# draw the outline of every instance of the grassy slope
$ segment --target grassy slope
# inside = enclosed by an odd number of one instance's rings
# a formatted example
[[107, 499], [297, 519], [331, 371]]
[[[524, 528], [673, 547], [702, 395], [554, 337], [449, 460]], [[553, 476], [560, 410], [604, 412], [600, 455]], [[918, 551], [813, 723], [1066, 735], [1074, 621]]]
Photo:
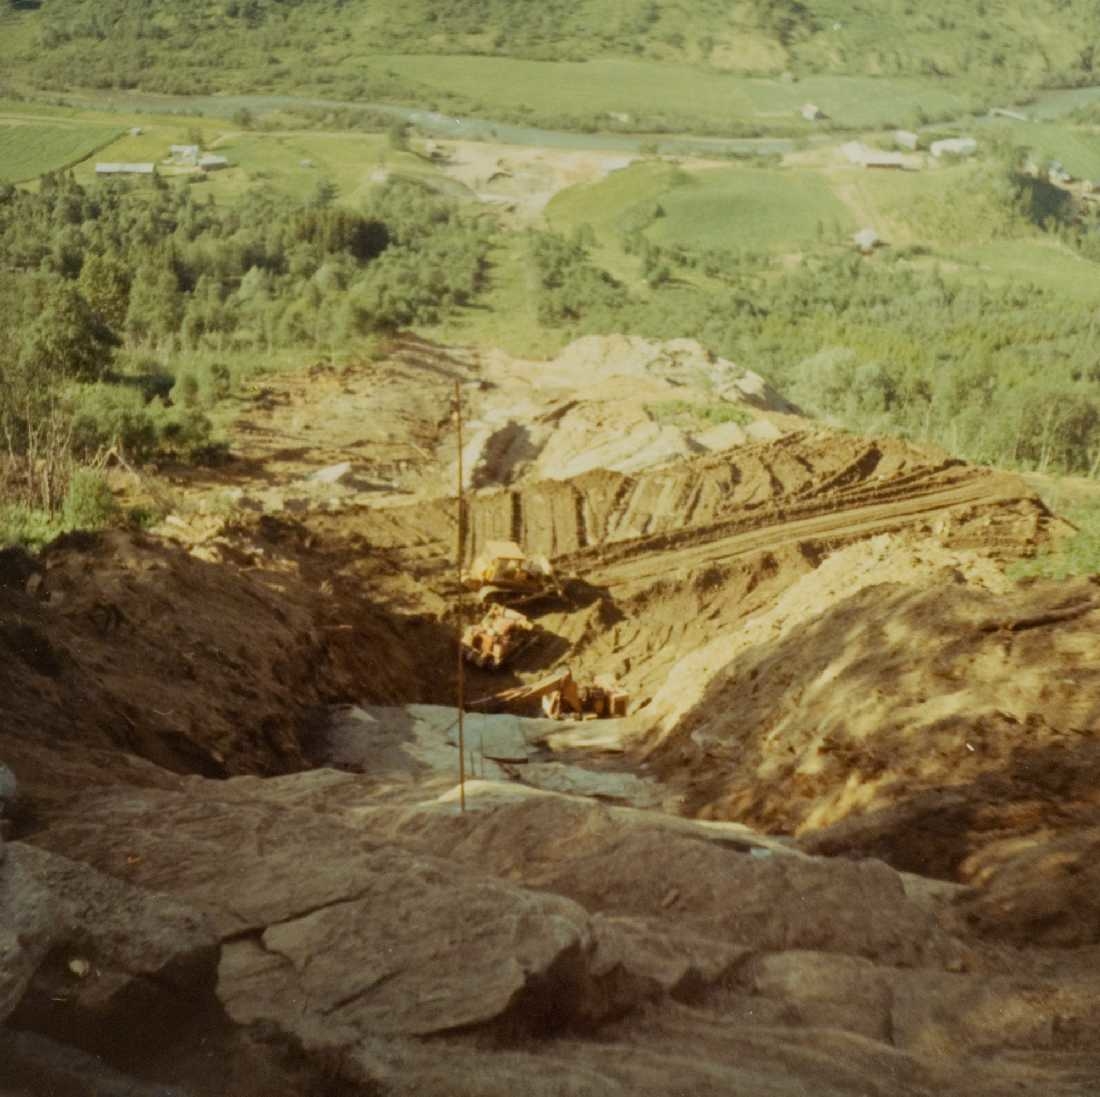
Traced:
[[744, 167], [718, 168], [691, 174], [666, 163], [645, 162], [617, 172], [600, 183], [563, 192], [550, 203], [546, 216], [552, 227], [568, 232], [582, 224], [591, 225], [603, 243], [618, 237], [635, 216], [644, 216], [658, 205], [663, 213], [649, 220], [644, 233], [658, 244], [784, 252], [812, 246], [818, 235], [818, 226], [853, 228], [852, 215], [819, 173]]
[[790, 251], [813, 246], [820, 227], [823, 235], [828, 226], [839, 225], [842, 231], [855, 228], [849, 211], [837, 200], [821, 176], [755, 168], [733, 168], [709, 171], [670, 191], [660, 202], [664, 213], [647, 231], [647, 235], [659, 244], [680, 244], [695, 248], [711, 247], [773, 251]]
[[62, 121], [48, 121], [25, 115], [0, 113], [0, 182], [20, 182], [33, 179], [43, 173], [69, 167], [88, 157], [98, 149], [108, 146], [121, 133], [117, 126], [109, 124], [78, 124]]
[[[146, 0], [139, 8], [129, 0], [48, 0], [38, 8], [2, 16], [0, 54], [6, 79], [52, 87], [109, 86], [185, 92], [224, 90], [329, 92], [335, 98], [423, 97], [420, 79], [438, 85], [427, 62], [395, 55], [466, 54], [450, 84], [478, 82], [470, 73], [490, 71], [474, 53], [566, 62], [598, 58], [687, 65], [742, 73], [775, 74], [789, 69], [808, 79], [818, 74], [963, 77], [975, 90], [1010, 96], [1024, 87], [1097, 82], [1087, 45], [1100, 37], [1100, 10], [1092, 0], [987, 0], [959, 6], [947, 0], [877, 0], [873, 6], [856, 0], [695, 0], [690, 6], [671, 0], [335, 0], [200, 0], [185, 6], [170, 0]], [[819, 90], [811, 83], [764, 94], [763, 110], [782, 110]], [[609, 87], [590, 109], [618, 109], [619, 90]], [[870, 103], [856, 85], [851, 100], [839, 108], [853, 111]], [[672, 93], [678, 82], [671, 68], [662, 85]], [[558, 83], [566, 94], [570, 69], [563, 68]]]

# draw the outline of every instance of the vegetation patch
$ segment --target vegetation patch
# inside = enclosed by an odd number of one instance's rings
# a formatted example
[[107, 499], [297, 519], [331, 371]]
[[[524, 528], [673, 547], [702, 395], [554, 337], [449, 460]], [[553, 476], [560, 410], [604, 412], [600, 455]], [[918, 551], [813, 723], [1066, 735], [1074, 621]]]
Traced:
[[834, 233], [855, 227], [849, 210], [837, 199], [825, 181], [815, 173], [764, 170], [757, 168], [732, 168], [703, 172], [662, 194], [658, 200], [660, 210], [645, 234], [656, 244], [695, 247], [744, 248], [774, 251], [794, 250], [823, 239], [827, 231]]
[[742, 405], [725, 401], [702, 404], [683, 400], [667, 400], [647, 406], [647, 412], [655, 422], [691, 429], [706, 426], [714, 426], [731, 422], [744, 426], [754, 421], [752, 414]]
[[0, 182], [17, 182], [32, 179], [48, 172], [68, 167], [92, 155], [115, 140], [121, 132], [118, 128], [105, 125], [74, 125], [32, 121], [13, 121], [0, 118]]

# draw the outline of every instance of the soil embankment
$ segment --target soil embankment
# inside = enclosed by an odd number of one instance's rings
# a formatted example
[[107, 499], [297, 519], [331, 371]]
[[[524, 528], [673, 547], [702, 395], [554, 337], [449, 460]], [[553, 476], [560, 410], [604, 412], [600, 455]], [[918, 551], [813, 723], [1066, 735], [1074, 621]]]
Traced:
[[[753, 377], [690, 346], [611, 340], [574, 346], [536, 380], [523, 362], [407, 341], [387, 360], [270, 381], [245, 404], [229, 466], [179, 478], [184, 507], [156, 533], [66, 539], [37, 558], [0, 557], [0, 756], [20, 782], [12, 834], [0, 850], [0, 1084], [46, 1093], [261, 1097], [319, 1095], [771, 1093], [778, 1097], [1002, 1097], [1007, 1091], [1094, 1097], [1100, 1070], [1100, 886], [1096, 880], [1100, 589], [1093, 583], [1015, 585], [1003, 565], [1051, 543], [1061, 526], [1019, 479], [888, 439], [860, 439], [812, 428]], [[460, 382], [473, 430], [466, 554], [501, 536], [553, 557], [571, 596], [536, 608], [542, 638], [503, 674], [470, 670], [470, 697], [570, 666], [582, 680], [613, 674], [633, 698], [626, 720], [532, 727], [498, 716], [492, 732], [524, 748], [488, 752], [458, 811], [449, 712], [451, 696], [456, 593], [451, 394]], [[353, 702], [333, 720], [346, 769], [311, 768], [311, 744], [332, 702]], [[743, 423], [706, 421], [717, 386]]]

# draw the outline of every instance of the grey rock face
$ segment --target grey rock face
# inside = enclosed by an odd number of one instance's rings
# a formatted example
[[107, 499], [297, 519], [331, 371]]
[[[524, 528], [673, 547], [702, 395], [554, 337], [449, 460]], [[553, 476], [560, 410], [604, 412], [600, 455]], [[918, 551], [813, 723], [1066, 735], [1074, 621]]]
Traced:
[[84, 1017], [91, 1026], [101, 1020], [106, 1024], [114, 1009], [138, 989], [184, 987], [214, 966], [216, 943], [202, 915], [170, 897], [148, 893], [83, 865], [17, 841], [0, 848], [0, 1021], [21, 1004], [33, 981], [41, 984], [40, 1001], [63, 1005], [67, 1018]]

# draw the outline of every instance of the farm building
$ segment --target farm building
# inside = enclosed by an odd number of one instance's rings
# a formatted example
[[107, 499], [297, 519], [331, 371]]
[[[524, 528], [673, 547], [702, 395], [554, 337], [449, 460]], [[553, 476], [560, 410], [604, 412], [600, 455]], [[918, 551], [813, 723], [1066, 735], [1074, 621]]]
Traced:
[[1023, 122], [1029, 121], [1029, 117], [1025, 113], [1005, 108], [994, 107], [990, 109], [989, 114], [992, 117], [1001, 117]]
[[866, 156], [870, 150], [862, 142], [856, 141], [851, 141], [842, 145], [840, 151], [849, 162], [858, 165], [862, 165]]
[[113, 163], [105, 162], [96, 164], [95, 171], [97, 175], [155, 175], [155, 165], [151, 163]]
[[917, 134], [913, 132], [905, 130], [896, 130], [893, 135], [895, 143], [898, 147], [911, 151], [917, 150], [919, 142], [919, 138]]
[[189, 164], [193, 165], [198, 163], [200, 151], [199, 145], [170, 145], [170, 156], [172, 160], [179, 164]]
[[897, 152], [888, 152], [872, 148], [858, 141], [845, 143], [841, 148], [841, 152], [850, 163], [867, 168], [904, 169], [905, 163], [902, 154]]
[[1048, 177], [1051, 182], [1063, 184], [1071, 182], [1073, 177], [1064, 167], [1060, 161], [1052, 160], [1049, 164], [1047, 170]]
[[224, 156], [208, 153], [202, 155], [197, 165], [204, 171], [211, 171], [223, 169], [229, 166], [229, 160]]
[[930, 149], [933, 156], [937, 158], [947, 155], [962, 157], [973, 155], [977, 150], [977, 142], [972, 138], [966, 137], [940, 140], [932, 143]]
[[891, 169], [904, 169], [905, 165], [902, 154], [898, 152], [888, 152], [872, 149], [868, 149], [862, 165], [866, 168]]
[[805, 103], [800, 109], [801, 116], [806, 120], [811, 121], [818, 121], [827, 119], [826, 114], [816, 105], [812, 103]]

